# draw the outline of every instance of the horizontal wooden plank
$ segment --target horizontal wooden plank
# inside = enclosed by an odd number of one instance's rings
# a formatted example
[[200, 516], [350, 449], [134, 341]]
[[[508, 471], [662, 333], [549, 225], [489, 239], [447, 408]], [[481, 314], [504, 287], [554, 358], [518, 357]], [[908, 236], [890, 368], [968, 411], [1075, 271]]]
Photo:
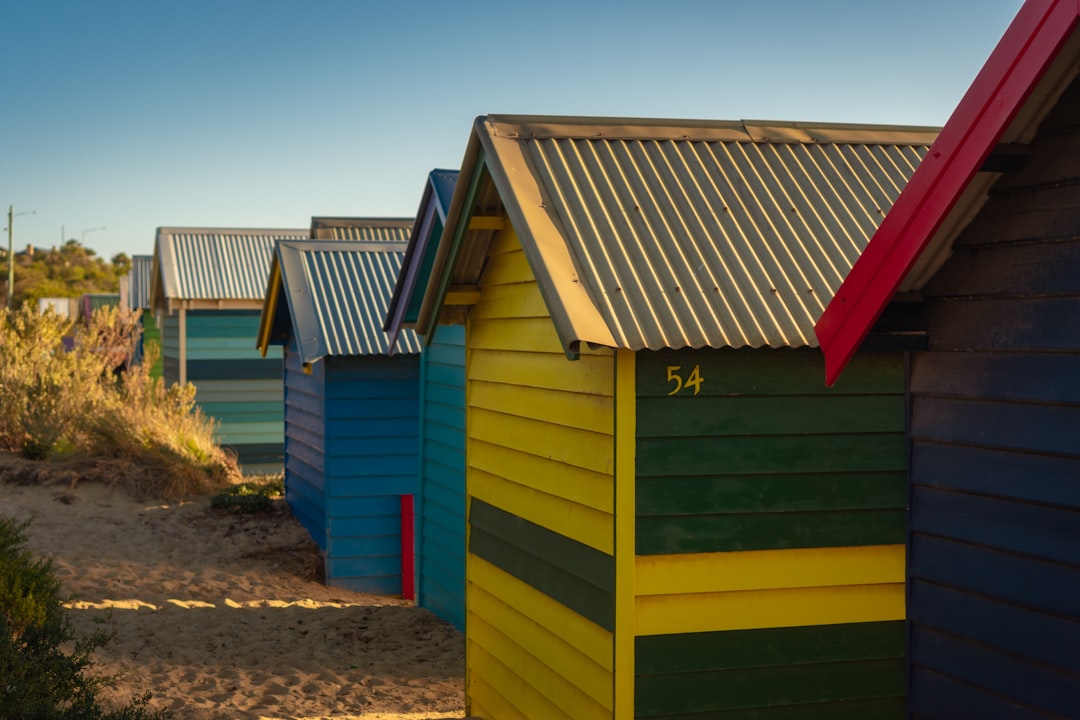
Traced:
[[905, 507], [907, 496], [906, 477], [902, 470], [887, 472], [865, 473], [705, 476], [683, 477], [639, 477], [636, 484], [636, 509], [639, 515], [684, 515], [792, 511], [900, 508]]
[[[467, 652], [470, 657], [470, 673], [484, 680], [489, 685], [498, 691], [498, 695], [493, 697], [487, 694], [481, 696], [484, 702], [494, 702], [499, 714], [488, 717], [527, 718], [532, 717], [554, 720], [576, 720], [573, 716], [564, 711], [542, 692], [529, 683], [529, 677], [513, 672], [503, 661], [486, 648], [473, 642], [470, 638], [467, 642]], [[471, 615], [466, 622], [471, 622]]]
[[724, 397], [728, 396], [904, 394], [903, 358], [899, 353], [857, 355], [833, 388], [827, 388], [821, 380], [824, 375], [824, 358], [817, 349], [753, 349], [685, 350], [643, 351], [636, 353], [636, 380], [638, 397], [667, 397], [675, 385], [668, 377], [668, 367], [680, 366], [685, 379], [695, 366], [699, 366], [699, 373], [703, 378], [698, 397]]
[[1019, 706], [991, 689], [981, 689], [966, 683], [915, 665], [911, 671], [911, 689], [909, 695], [909, 705], [913, 720], [982, 720], [990, 718], [997, 720], [1046, 720], [1046, 714], [1040, 711]]
[[899, 509], [804, 512], [786, 512], [681, 516], [638, 516], [636, 526], [636, 550], [639, 555], [678, 553], [697, 553], [877, 545], [887, 545], [904, 542], [905, 532], [905, 510]]
[[933, 583], [915, 579], [910, 582], [909, 619], [912, 627], [923, 626], [940, 630], [960, 638], [965, 638], [981, 645], [1072, 673], [1080, 673], [1080, 656], [1074, 649], [1080, 646], [1080, 625], [1075, 618], [1068, 619], [1027, 609]]
[[572, 503], [563, 499], [477, 469], [470, 469], [467, 482], [470, 494], [491, 504], [495, 504], [506, 510], [605, 553], [612, 554], [614, 542], [613, 515], [578, 503]]
[[661, 717], [665, 720], [700, 720], [711, 717], [722, 718], [722, 720], [865, 720], [869, 718], [884, 720], [900, 720], [905, 717], [905, 705], [903, 696], [893, 698], [876, 698], [868, 700], [846, 700], [834, 702], [810, 703], [726, 711], [719, 715], [695, 712], [683, 713], [664, 713]]
[[784, 627], [718, 632], [641, 636], [635, 638], [635, 674], [640, 675], [657, 675], [738, 669], [780, 667], [793, 665], [853, 662], [863, 660], [901, 659], [905, 656], [905, 627], [903, 621], [891, 621], [793, 627]]
[[635, 685], [635, 716], [640, 717], [667, 717], [669, 713], [718, 713], [756, 708], [770, 709], [785, 706], [800, 708], [819, 703], [845, 703], [851, 701], [877, 700], [882, 702], [864, 704], [863, 710], [875, 713], [864, 717], [876, 717], [885, 708], [894, 712], [904, 693], [905, 683], [904, 660], [897, 658], [835, 664], [808, 664], [755, 669], [639, 677]]
[[[566, 645], [610, 673], [612, 669], [612, 634], [556, 601], [479, 557], [470, 556], [468, 560], [468, 576], [470, 599], [480, 604], [468, 607], [470, 616], [478, 612], [473, 608], [484, 608], [485, 612], [493, 609], [489, 596], [514, 612], [519, 618], [510, 622], [535, 624], [554, 645]], [[506, 626], [509, 621], [501, 620], [500, 625]], [[567, 652], [552, 648], [551, 652]]]
[[995, 651], [982, 644], [978, 644], [921, 626], [914, 626], [911, 635], [910, 660], [915, 665], [930, 668], [940, 673], [1007, 698], [1010, 703], [1046, 713], [1051, 717], [1068, 717], [1076, 711], [1080, 690], [1080, 679], [1074, 674], [1027, 661], [1014, 655]]
[[470, 311], [471, 320], [480, 320], [510, 318], [539, 318], [550, 317], [547, 307], [535, 283], [521, 283], [517, 284], [486, 287], [479, 301]]
[[786, 627], [903, 620], [905, 616], [904, 583], [877, 585], [773, 590], [658, 596], [640, 596], [635, 599], [636, 620], [635, 631], [637, 635], [657, 635], [751, 629], [755, 628]]
[[848, 434], [809, 436], [763, 436], [710, 438], [707, 442], [695, 437], [671, 438], [639, 438], [637, 444], [637, 470], [639, 475], [661, 476], [674, 475], [715, 475], [721, 462], [724, 472], [737, 475], [754, 474], [865, 472], [904, 470], [905, 466], [905, 439], [902, 433]]
[[469, 437], [495, 446], [511, 448], [518, 451], [566, 465], [605, 474], [611, 474], [613, 470], [613, 440], [610, 434], [592, 432], [553, 424], [545, 420], [498, 413], [479, 408], [470, 408], [468, 416]]
[[1080, 243], [1042, 242], [971, 249], [960, 247], [927, 285], [923, 294], [928, 297], [956, 297], [1080, 295], [1080, 277], [1070, 269], [1080, 266]]
[[577, 361], [570, 361], [562, 354], [519, 353], [504, 351], [469, 350], [468, 379], [516, 385], [528, 384], [533, 387], [612, 396], [614, 384], [614, 355], [604, 356], [582, 355]]
[[544, 646], [528, 633], [529, 628], [522, 622], [497, 624], [498, 617], [490, 619], [485, 613], [473, 613], [469, 623], [469, 641], [495, 656], [519, 678], [534, 688], [545, 698], [561, 709], [568, 717], [605, 720], [611, 717], [612, 695], [610, 674], [574, 653], [541, 653], [541, 658], [534, 654], [537, 650], [544, 650]]
[[605, 629], [612, 630], [614, 623], [614, 562], [611, 556], [473, 498], [470, 507], [469, 552], [484, 559], [502, 570], [559, 602]]
[[494, 411], [509, 415], [527, 417], [548, 422], [556, 425], [610, 435], [613, 431], [613, 398], [609, 396], [554, 391], [549, 389], [475, 381], [469, 385], [469, 407]]
[[1080, 620], [1080, 558], [1073, 564], [1042, 561], [1024, 554], [1006, 552], [964, 542], [956, 542], [945, 538], [913, 533], [909, 540], [912, 577], [1036, 610]]
[[605, 513], [613, 513], [613, 479], [611, 475], [569, 465], [553, 459], [536, 456], [519, 450], [477, 440], [470, 440], [467, 457], [471, 467], [568, 502], [583, 505]]
[[637, 556], [635, 564], [635, 591], [637, 595], [655, 595], [771, 589], [901, 583], [905, 581], [905, 545], [897, 545], [691, 554]]
[[913, 446], [912, 456], [913, 478], [917, 484], [951, 490], [958, 490], [1080, 509], [1080, 499], [1076, 492], [1076, 478], [1080, 476], [1080, 458], [1059, 457], [977, 447], [950, 445], [928, 442], [915, 442]]
[[1071, 330], [1080, 324], [1080, 304], [1073, 298], [1026, 298], [1010, 299], [945, 300], [935, 302], [929, 313], [928, 332], [931, 350], [1009, 350], [1072, 351], [1080, 350], [1080, 336]]
[[860, 433], [904, 432], [905, 403], [903, 395], [861, 396], [807, 396], [785, 397], [742, 396], [721, 398], [680, 395], [666, 398], [639, 398], [637, 406], [639, 437], [695, 437], [704, 442], [715, 436], [776, 435], [808, 435]]
[[547, 353], [558, 352], [561, 347], [560, 340], [550, 317], [545, 316], [533, 318], [496, 318], [480, 319], [473, 316], [469, 328], [469, 347], [476, 349]]
[[187, 379], [198, 386], [200, 381], [209, 380], [242, 380], [275, 379], [280, 382], [283, 375], [283, 370], [280, 360], [268, 359], [236, 360], [228, 359], [216, 360], [189, 360], [187, 364]]
[[911, 392], [918, 395], [954, 396], [962, 398], [1062, 404], [1080, 404], [1080, 354], [1056, 353], [946, 352], [913, 353], [911, 371]]
[[401, 579], [399, 574], [381, 575], [368, 575], [363, 572], [363, 568], [355, 569], [347, 564], [342, 567], [337, 567], [328, 561], [326, 581], [327, 586], [340, 588], [354, 592], [366, 593], [374, 595], [401, 596]]
[[912, 501], [911, 531], [937, 535], [1055, 562], [1075, 564], [1080, 556], [1080, 535], [1075, 531], [1080, 524], [1080, 514], [1077, 510], [1018, 502], [986, 496], [946, 491], [915, 485]]
[[483, 291], [492, 286], [505, 285], [520, 283], [534, 283], [534, 277], [525, 254], [520, 251], [490, 256], [482, 274], [479, 284]]
[[966, 400], [949, 398], [915, 397], [912, 410], [911, 431], [912, 439], [1026, 451], [1070, 457], [1080, 457], [1080, 443], [1077, 443], [1074, 429], [1080, 425], [1080, 405], [1073, 406]]

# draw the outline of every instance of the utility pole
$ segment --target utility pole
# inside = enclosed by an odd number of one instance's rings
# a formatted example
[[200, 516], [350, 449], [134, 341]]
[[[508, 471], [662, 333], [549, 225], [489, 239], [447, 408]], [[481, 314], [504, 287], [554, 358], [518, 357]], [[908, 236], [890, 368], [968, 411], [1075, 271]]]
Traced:
[[14, 267], [13, 240], [13, 205], [9, 205], [7, 230], [8, 228], [8, 273], [7, 296], [7, 304], [6, 306], [9, 311], [12, 309], [13, 293]]
[[13, 219], [16, 215], [35, 214], [37, 211], [26, 211], [15, 214], [13, 210], [13, 205], [9, 205], [7, 229], [8, 233], [8, 275], [7, 298], [7, 309], [11, 311], [13, 302], [14, 263], [13, 240]]

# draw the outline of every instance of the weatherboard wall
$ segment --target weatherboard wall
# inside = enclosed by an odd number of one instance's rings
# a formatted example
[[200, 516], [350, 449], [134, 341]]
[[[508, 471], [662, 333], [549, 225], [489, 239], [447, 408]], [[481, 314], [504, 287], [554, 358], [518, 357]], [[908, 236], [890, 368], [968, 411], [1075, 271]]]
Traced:
[[752, 712], [804, 718], [902, 717], [904, 688], [905, 405], [903, 355], [860, 355], [841, 385], [829, 390], [820, 383], [824, 359], [817, 350], [766, 349], [643, 351], [636, 354], [636, 428], [634, 709], [636, 717], [684, 717], [695, 713]]
[[401, 496], [418, 494], [419, 359], [416, 355], [329, 357], [312, 364], [308, 374], [294, 349], [286, 352], [285, 398], [286, 416], [286, 497], [293, 511], [324, 552], [326, 584], [355, 591], [393, 595], [402, 594], [402, 557]]
[[1023, 169], [1000, 178], [987, 203], [956, 240], [951, 257], [925, 288], [930, 349], [913, 357], [910, 382], [913, 399], [909, 601], [911, 624], [911, 712], [917, 718], [1012, 717], [1072, 717], [1080, 697], [1080, 444], [1080, 194], [1074, 160], [1080, 152], [1080, 88], [1075, 81], [1036, 135]]
[[259, 320], [259, 312], [242, 310], [180, 310], [163, 317], [161, 332], [163, 374], [167, 385], [185, 379], [196, 386], [196, 402], [203, 411], [219, 423], [216, 436], [222, 445], [234, 450], [245, 472], [278, 472], [283, 460], [282, 356], [280, 348], [271, 348], [264, 359], [254, 346]]
[[579, 361], [568, 363], [517, 237], [508, 225], [493, 241], [481, 280], [479, 302], [469, 309], [467, 333], [467, 483], [468, 531], [466, 649], [466, 699], [470, 713], [483, 718], [513, 717], [589, 719], [613, 716], [614, 547], [613, 422], [614, 352], [583, 353]]
[[421, 356], [420, 465], [420, 489], [417, 511], [419, 529], [417, 543], [418, 602], [459, 629], [464, 629], [465, 591], [465, 327], [448, 325], [439, 327]]

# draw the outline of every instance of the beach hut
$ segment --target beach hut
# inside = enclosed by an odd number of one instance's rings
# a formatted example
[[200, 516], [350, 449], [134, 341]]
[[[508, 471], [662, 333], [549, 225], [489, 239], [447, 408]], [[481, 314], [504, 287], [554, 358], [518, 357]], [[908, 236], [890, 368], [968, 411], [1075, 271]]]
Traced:
[[220, 423], [217, 438], [222, 445], [234, 449], [245, 473], [281, 472], [283, 452], [282, 363], [280, 349], [274, 348], [263, 358], [251, 343], [257, 332], [275, 240], [306, 238], [310, 230], [160, 227], [157, 231], [152, 267], [150, 305], [156, 316], [162, 342], [163, 377], [167, 385], [190, 382], [196, 386], [198, 406]]
[[402, 261], [408, 227], [391, 228], [397, 240], [279, 242], [273, 259], [257, 343], [264, 354], [273, 345], [284, 346], [285, 466], [286, 500], [324, 553], [326, 584], [357, 591], [413, 597], [415, 571], [413, 502], [418, 490], [419, 343], [412, 332], [401, 333], [392, 347], [381, 327]]
[[957, 107], [933, 148], [816, 325], [831, 382], [845, 382], [850, 359], [878, 315], [902, 301], [921, 304], [927, 348], [912, 355], [909, 374], [911, 448], [908, 581], [910, 710], [912, 717], [946, 719], [1076, 717], [1080, 703], [1080, 192], [1080, 78], [1080, 11], [1076, 2], [1027, 1]]
[[[465, 381], [464, 325], [443, 325], [436, 329], [420, 357], [420, 441], [419, 492], [417, 504], [417, 602], [460, 629], [464, 629], [465, 593], [464, 411]], [[457, 171], [436, 170], [429, 173], [419, 209], [388, 311], [384, 328], [393, 342], [405, 328], [414, 325], [458, 176]]]
[[131, 257], [131, 267], [128, 274], [120, 278], [120, 305], [132, 311], [140, 311], [140, 324], [141, 332], [135, 355], [135, 362], [141, 362], [147, 342], [156, 344], [159, 350], [158, 357], [150, 371], [152, 377], [162, 377], [162, 360], [160, 352], [160, 334], [154, 313], [150, 309], [150, 290], [153, 256], [149, 255], [136, 255]]
[[475, 121], [415, 326], [427, 343], [440, 323], [466, 324], [466, 703], [476, 717], [591, 718], [720, 716], [867, 718], [901, 716], [904, 690], [904, 389], [901, 344], [861, 354], [844, 383], [827, 391], [815, 376], [824, 368], [813, 332], [814, 322], [927, 150], [935, 132], [924, 128], [628, 119], [488, 116]]

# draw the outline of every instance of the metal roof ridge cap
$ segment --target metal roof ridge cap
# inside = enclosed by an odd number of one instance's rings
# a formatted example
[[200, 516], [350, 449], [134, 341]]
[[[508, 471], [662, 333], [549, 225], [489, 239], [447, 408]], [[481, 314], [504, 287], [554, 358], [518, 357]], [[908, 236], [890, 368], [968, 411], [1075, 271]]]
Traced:
[[529, 139], [615, 139], [749, 142], [859, 143], [890, 144], [930, 144], [941, 128], [931, 126], [855, 123], [760, 120], [712, 120], [639, 118], [505, 115], [490, 115], [482, 118], [493, 136], [522, 140]]
[[157, 228], [158, 233], [171, 236], [181, 234], [220, 235], [261, 236], [270, 235], [306, 236], [309, 231], [308, 229], [260, 228], [251, 228], [183, 226], [161, 226]]

